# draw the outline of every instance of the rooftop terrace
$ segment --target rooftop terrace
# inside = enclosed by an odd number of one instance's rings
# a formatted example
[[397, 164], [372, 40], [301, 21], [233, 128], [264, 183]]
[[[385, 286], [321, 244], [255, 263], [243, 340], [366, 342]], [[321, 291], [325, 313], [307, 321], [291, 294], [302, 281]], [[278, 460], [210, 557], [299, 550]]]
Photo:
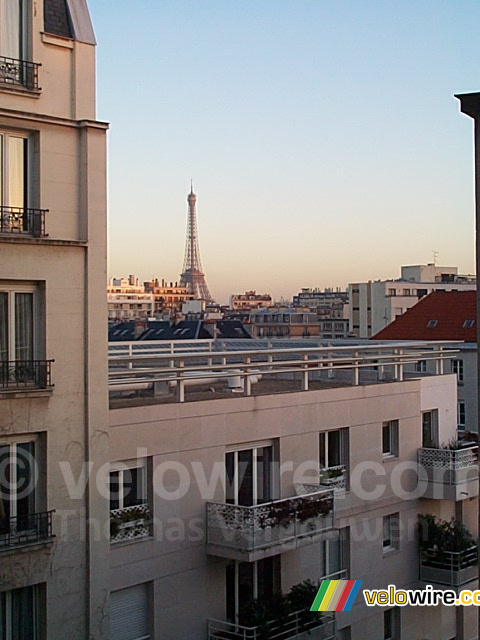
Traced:
[[[336, 341], [325, 343], [308, 340], [280, 340], [224, 341], [206, 340], [191, 342], [126, 342], [109, 344], [109, 377], [110, 409], [152, 404], [198, 401], [243, 396], [254, 396], [362, 385], [381, 384], [415, 378], [424, 375], [440, 375], [444, 373], [444, 360], [452, 357], [456, 352], [451, 341], [419, 342]], [[432, 361], [430, 374], [415, 372], [415, 364], [420, 361]]]

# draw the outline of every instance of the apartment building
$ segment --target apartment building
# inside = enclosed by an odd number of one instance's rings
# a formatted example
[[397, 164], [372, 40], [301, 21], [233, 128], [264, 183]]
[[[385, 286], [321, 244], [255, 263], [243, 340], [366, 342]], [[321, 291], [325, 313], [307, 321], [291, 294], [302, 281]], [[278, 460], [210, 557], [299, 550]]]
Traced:
[[97, 523], [96, 530], [108, 523], [108, 504], [93, 481], [82, 491], [81, 473], [90, 462], [94, 474], [107, 459], [108, 432], [106, 318], [106, 124], [95, 120], [95, 40], [85, 0], [0, 1], [0, 521], [0, 637], [5, 640], [99, 639], [108, 637], [108, 583], [108, 542], [86, 526], [87, 519]]
[[139, 284], [139, 279], [132, 275], [127, 278], [110, 278], [108, 282], [107, 293], [108, 321], [112, 322], [136, 320], [140, 320], [154, 317], [155, 309], [155, 298], [153, 293], [146, 292], [144, 286]]
[[145, 292], [152, 293], [154, 298], [154, 312], [156, 316], [167, 313], [171, 315], [181, 311], [183, 305], [188, 301], [194, 301], [194, 296], [189, 291], [188, 286], [179, 286], [178, 282], [168, 282], [163, 279], [160, 281], [156, 279], [148, 282], [144, 282], [144, 288]]
[[316, 313], [298, 309], [293, 309], [289, 308], [285, 309], [272, 308], [270, 309], [260, 309], [250, 313], [248, 329], [250, 330], [252, 337], [266, 337], [285, 338], [319, 336], [319, 322]]
[[253, 290], [251, 291], [247, 291], [243, 294], [232, 294], [230, 297], [230, 309], [237, 311], [258, 309], [264, 307], [271, 307], [273, 303], [272, 298], [270, 294], [258, 294]]
[[[476, 342], [477, 330], [476, 290], [469, 291], [433, 292], [421, 299], [417, 304], [395, 320], [372, 338], [376, 340], [421, 340], [438, 341], [445, 340], [454, 341], [452, 357], [445, 367], [457, 376], [457, 422], [459, 431], [478, 433], [477, 360], [477, 346]], [[418, 374], [433, 370], [434, 362], [420, 361], [414, 366]]]
[[[128, 366], [133, 357], [138, 364], [142, 346], [132, 344], [111, 350], [110, 398], [111, 524], [111, 638], [147, 637], [174, 640], [269, 638], [298, 638], [368, 640], [372, 638], [420, 640], [472, 639], [477, 636], [475, 607], [367, 607], [360, 595], [349, 613], [309, 615], [310, 602], [300, 595], [312, 588], [305, 580], [316, 582], [326, 577], [363, 579], [363, 588], [425, 588], [427, 584], [440, 588], [477, 588], [476, 514], [478, 495], [477, 447], [469, 443], [450, 450], [445, 443], [456, 438], [456, 375], [444, 372], [444, 350], [432, 351], [431, 343], [380, 343], [322, 347], [307, 340], [308, 346], [294, 349], [266, 349], [260, 346], [218, 354], [195, 352], [176, 351], [160, 346], [150, 375], [146, 358], [137, 373]], [[460, 551], [444, 551], [440, 540], [434, 547], [417, 534], [418, 513], [448, 521], [457, 517], [474, 537]], [[290, 593], [291, 609], [282, 614], [277, 596], [275, 620], [252, 621], [252, 598], [267, 602], [275, 592]], [[419, 376], [407, 369], [424, 357], [437, 363], [433, 375]], [[128, 625], [130, 636], [119, 634]], [[156, 345], [149, 344], [151, 360]]]
[[349, 294], [350, 306], [349, 310], [350, 332], [358, 338], [367, 338], [375, 334], [414, 305], [423, 297], [434, 291], [463, 291], [476, 289], [476, 277], [465, 275], [459, 275], [457, 267], [443, 267], [432, 264], [426, 265], [402, 266], [400, 280], [372, 281], [364, 283], [349, 284]]

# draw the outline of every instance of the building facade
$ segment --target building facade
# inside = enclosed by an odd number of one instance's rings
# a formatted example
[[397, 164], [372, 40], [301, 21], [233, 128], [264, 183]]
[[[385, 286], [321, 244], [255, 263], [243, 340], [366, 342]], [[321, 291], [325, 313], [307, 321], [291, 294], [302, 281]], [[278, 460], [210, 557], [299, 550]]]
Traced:
[[[452, 486], [452, 478], [433, 469], [447, 469], [456, 455], [441, 445], [456, 438], [456, 376], [449, 374], [419, 377], [406, 374], [407, 363], [423, 354], [421, 346], [413, 354], [394, 355], [394, 348], [377, 345], [355, 347], [358, 369], [345, 371], [346, 347], [319, 350], [310, 360], [310, 371], [303, 375], [303, 391], [296, 388], [291, 355], [266, 349], [255, 356], [256, 367], [268, 366], [260, 382], [249, 381], [250, 359], [223, 352], [217, 366], [234, 368], [236, 375], [244, 378], [243, 394], [228, 397], [209, 379], [185, 382], [198, 363], [199, 354], [168, 353], [168, 375], [178, 375], [175, 389], [145, 398], [124, 397], [112, 385], [109, 421], [111, 471], [117, 484], [118, 473], [128, 475], [136, 491], [136, 504], [125, 505], [112, 495], [111, 585], [115, 585], [111, 623], [115, 632], [133, 618], [126, 604], [135, 602], [135, 637], [192, 640], [238, 639], [265, 633], [252, 625], [248, 604], [254, 598], [266, 601], [273, 593], [309, 590], [308, 580], [347, 578], [364, 580], [362, 588], [377, 589], [393, 584], [405, 589], [459, 585], [476, 589], [478, 570], [475, 542], [470, 545], [465, 570], [429, 560], [432, 549], [420, 550], [423, 538], [417, 534], [418, 513], [446, 520], [457, 517], [476, 538], [478, 475], [475, 445], [468, 445], [460, 453], [465, 474]], [[282, 620], [282, 638], [369, 640], [373, 638], [444, 640], [476, 637], [474, 607], [367, 607], [360, 595], [349, 613], [325, 614], [308, 623], [304, 609]], [[373, 354], [391, 363], [388, 367], [365, 369]], [[416, 477], [420, 461], [425, 476], [421, 485]], [[200, 399], [202, 383], [212, 399]], [[315, 373], [314, 363], [322, 362], [323, 372]], [[210, 368], [217, 365], [208, 353]], [[184, 597], [191, 602], [185, 613]], [[431, 346], [423, 346], [429, 358]]]
[[350, 284], [349, 288], [350, 310], [349, 308], [350, 333], [359, 338], [367, 338], [377, 333], [395, 319], [418, 302], [423, 297], [434, 291], [462, 291], [476, 289], [476, 282], [474, 277], [457, 275], [457, 267], [440, 267], [433, 264], [401, 267], [401, 276], [399, 280], [378, 281]]
[[237, 311], [246, 310], [253, 310], [265, 307], [272, 307], [272, 298], [270, 294], [257, 294], [256, 291], [247, 291], [243, 294], [233, 294], [230, 298], [230, 309]]
[[108, 585], [104, 578], [108, 573], [108, 542], [86, 525], [94, 521], [96, 530], [108, 524], [108, 505], [94, 481], [82, 489], [81, 475], [91, 463], [94, 475], [108, 457], [107, 351], [106, 346], [106, 124], [95, 120], [95, 40], [85, 0], [0, 1], [0, 461], [0, 636], [6, 640], [21, 638], [30, 640], [108, 638]]

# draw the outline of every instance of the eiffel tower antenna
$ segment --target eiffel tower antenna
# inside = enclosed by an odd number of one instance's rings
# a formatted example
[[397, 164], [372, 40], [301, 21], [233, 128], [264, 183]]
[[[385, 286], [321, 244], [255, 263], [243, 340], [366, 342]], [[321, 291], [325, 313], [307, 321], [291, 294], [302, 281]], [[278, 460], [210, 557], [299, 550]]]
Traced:
[[195, 299], [200, 299], [213, 303], [213, 299], [209, 291], [202, 268], [201, 263], [197, 231], [196, 208], [196, 203], [197, 197], [193, 190], [193, 180], [191, 180], [191, 190], [187, 197], [188, 206], [187, 231], [184, 262], [183, 269], [180, 279], [180, 286], [188, 287], [190, 293], [193, 293]]

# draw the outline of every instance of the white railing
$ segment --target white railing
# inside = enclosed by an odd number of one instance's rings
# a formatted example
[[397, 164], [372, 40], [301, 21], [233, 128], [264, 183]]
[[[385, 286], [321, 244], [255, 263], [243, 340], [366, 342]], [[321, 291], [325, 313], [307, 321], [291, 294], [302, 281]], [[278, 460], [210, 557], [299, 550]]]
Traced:
[[425, 469], [442, 469], [455, 471], [468, 468], [478, 463], [478, 445], [473, 445], [462, 449], [422, 448], [418, 449], [418, 461]]
[[445, 551], [440, 549], [425, 549], [420, 551], [420, 579], [426, 582], [430, 582], [452, 586], [458, 586], [477, 579], [478, 577], [478, 549], [476, 545], [460, 552]]
[[207, 503], [207, 545], [212, 545], [216, 548], [234, 549], [239, 552], [250, 553], [282, 544], [301, 537], [332, 530], [334, 526], [334, 490], [317, 490], [316, 492], [252, 506], [245, 506], [211, 502]]
[[421, 360], [431, 360], [435, 362], [435, 374], [444, 373], [443, 362], [457, 352], [444, 346], [456, 344], [450, 341], [439, 342], [414, 342], [330, 347], [280, 348], [261, 348], [245, 350], [212, 351], [212, 344], [202, 350], [196, 348], [182, 354], [175, 350], [167, 353], [156, 350], [162, 347], [162, 343], [142, 343], [141, 347], [128, 347], [128, 354], [121, 355], [121, 343], [109, 343], [109, 391], [151, 387], [158, 383], [168, 384], [175, 382], [177, 401], [185, 402], [186, 377], [190, 383], [196, 379], [203, 382], [206, 377], [228, 378], [234, 375], [243, 378], [245, 395], [251, 396], [252, 376], [265, 373], [271, 376], [281, 376], [285, 374], [300, 374], [303, 390], [309, 390], [309, 382], [313, 377], [330, 379], [344, 371], [350, 372], [350, 384], [357, 385], [361, 384], [361, 372], [365, 370], [369, 376], [375, 376], [378, 381], [388, 379], [400, 381], [404, 380], [405, 367]]
[[250, 627], [224, 621], [208, 620], [208, 640], [263, 640], [267, 638], [271, 640], [285, 640], [296, 639], [305, 637], [314, 640], [335, 640], [335, 615], [330, 613], [311, 612], [307, 609], [287, 614], [281, 622], [277, 621], [269, 621], [266, 625]]
[[347, 469], [346, 465], [337, 465], [320, 469], [319, 476], [319, 482], [321, 486], [339, 489], [346, 489], [347, 485]]
[[149, 536], [150, 529], [150, 511], [148, 503], [111, 510], [110, 513], [110, 540], [112, 543], [126, 541], [141, 537]]

